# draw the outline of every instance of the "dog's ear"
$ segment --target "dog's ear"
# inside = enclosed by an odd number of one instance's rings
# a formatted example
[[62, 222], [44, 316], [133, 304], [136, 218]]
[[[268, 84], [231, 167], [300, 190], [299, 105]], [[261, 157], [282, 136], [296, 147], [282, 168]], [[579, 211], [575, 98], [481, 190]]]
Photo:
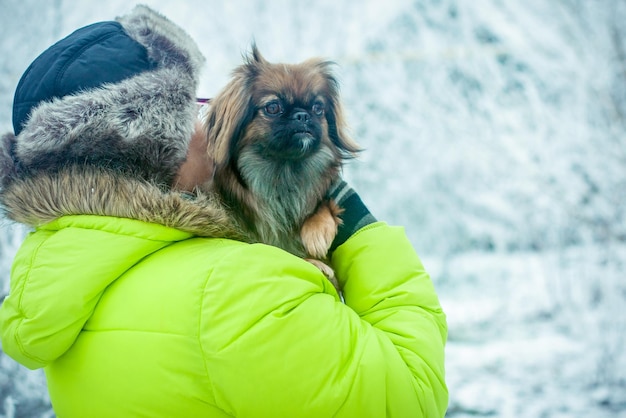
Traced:
[[247, 60], [246, 61], [248, 65], [259, 64], [266, 64], [268, 63], [265, 59], [261, 54], [256, 44], [256, 42], [253, 42], [251, 46], [251, 53]]
[[331, 108], [326, 117], [329, 125], [329, 135], [331, 139], [342, 152], [342, 157], [345, 159], [355, 158], [362, 149], [359, 145], [348, 133], [348, 125], [345, 118], [345, 112], [340, 100], [338, 100], [337, 95], [331, 98]]
[[234, 70], [232, 79], [226, 87], [211, 101], [211, 105], [207, 119], [208, 140], [214, 162], [219, 166], [228, 163], [234, 156], [245, 128], [253, 118], [255, 110], [252, 100], [252, 90], [254, 81], [262, 70], [262, 67], [268, 64], [259, 51], [257, 45], [253, 41], [250, 54], [244, 60], [244, 64]]
[[249, 53], [244, 58], [244, 64], [239, 67], [235, 70], [235, 74], [239, 74], [242, 78], [242, 80], [250, 84], [260, 75], [264, 68], [270, 65], [268, 61], [261, 54], [255, 42], [253, 42]]
[[246, 71], [241, 67], [235, 71], [234, 77], [220, 93], [212, 100], [207, 119], [207, 133], [210, 153], [217, 167], [228, 163], [233, 158], [245, 128], [251, 120], [254, 114], [254, 107], [251, 103], [251, 98]]
[[319, 70], [326, 80], [328, 88], [327, 97], [329, 101], [326, 116], [329, 127], [329, 137], [342, 153], [342, 158], [347, 159], [355, 158], [362, 149], [357, 142], [352, 139], [348, 132], [348, 125], [345, 116], [345, 112], [340, 98], [339, 83], [337, 79], [331, 70], [331, 66], [335, 63], [328, 61], [317, 62]]

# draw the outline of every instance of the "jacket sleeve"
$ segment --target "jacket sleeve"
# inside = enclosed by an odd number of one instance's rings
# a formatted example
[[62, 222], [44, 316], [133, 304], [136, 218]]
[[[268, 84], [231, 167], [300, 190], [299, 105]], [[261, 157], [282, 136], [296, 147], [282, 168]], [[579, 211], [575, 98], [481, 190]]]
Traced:
[[336, 250], [333, 256], [333, 266], [345, 292], [345, 304], [341, 303], [332, 286], [314, 266], [275, 248], [261, 245], [243, 246], [241, 252], [223, 258], [208, 281], [205, 291], [201, 337], [207, 373], [212, 381], [212, 391], [219, 406], [230, 415], [241, 417], [444, 417], [448, 396], [444, 378], [444, 347], [447, 331], [446, 322], [432, 283], [402, 229], [376, 223], [361, 230]]
[[[402, 229], [375, 224], [358, 231], [344, 246], [338, 248], [333, 257], [336, 273], [344, 290], [345, 303], [356, 312], [362, 321], [370, 324], [378, 342], [383, 349], [389, 371], [390, 382], [401, 383], [407, 371], [414, 391], [407, 400], [399, 400], [399, 404], [414, 404], [425, 417], [445, 416], [448, 399], [444, 367], [444, 348], [447, 337], [447, 323], [431, 280]], [[389, 390], [397, 390], [390, 386]]]

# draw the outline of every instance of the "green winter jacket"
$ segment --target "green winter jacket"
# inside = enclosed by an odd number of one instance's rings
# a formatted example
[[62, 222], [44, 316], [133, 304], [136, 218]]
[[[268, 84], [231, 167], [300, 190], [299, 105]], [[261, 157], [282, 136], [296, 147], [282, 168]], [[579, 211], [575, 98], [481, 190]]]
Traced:
[[[375, 223], [361, 230], [336, 250], [331, 263], [345, 292], [344, 305], [330, 283], [315, 266], [275, 247], [216, 238], [201, 238], [185, 230], [189, 220], [167, 213], [156, 216], [152, 212], [188, 212], [195, 202], [182, 199], [171, 205], [156, 205], [142, 215], [124, 213], [126, 197], [109, 196], [98, 212], [108, 215], [66, 215], [41, 224], [25, 239], [13, 263], [10, 292], [0, 308], [0, 323], [3, 351], [29, 368], [44, 368], [53, 406], [58, 418], [191, 417], [443, 417], [448, 402], [444, 377], [444, 348], [447, 324], [431, 281], [401, 228]], [[167, 200], [172, 196], [131, 187], [136, 201]], [[47, 184], [28, 186], [24, 198], [41, 200]], [[41, 215], [25, 213], [24, 220]], [[74, 203], [85, 205], [85, 195]], [[59, 209], [70, 213], [86, 209]]]

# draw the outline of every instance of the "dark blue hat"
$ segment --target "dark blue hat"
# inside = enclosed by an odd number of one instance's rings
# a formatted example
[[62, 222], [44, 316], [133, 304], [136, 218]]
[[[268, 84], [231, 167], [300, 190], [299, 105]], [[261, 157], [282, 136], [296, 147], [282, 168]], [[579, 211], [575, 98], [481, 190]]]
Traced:
[[105, 83], [115, 83], [145, 71], [152, 69], [157, 65], [150, 60], [146, 48], [128, 35], [120, 23], [113, 21], [106, 21], [93, 24], [79, 29], [46, 50], [30, 65], [20, 80], [15, 93], [13, 107], [13, 125], [16, 136], [20, 133], [33, 108], [43, 101], [48, 101], [100, 86]]

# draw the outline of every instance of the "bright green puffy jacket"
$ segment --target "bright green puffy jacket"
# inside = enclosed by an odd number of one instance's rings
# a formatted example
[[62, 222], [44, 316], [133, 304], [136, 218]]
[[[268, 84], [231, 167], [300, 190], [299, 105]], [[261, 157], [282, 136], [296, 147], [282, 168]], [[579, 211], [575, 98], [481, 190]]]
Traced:
[[190, 417], [442, 417], [447, 405], [447, 391], [444, 381], [445, 319], [430, 279], [402, 230], [379, 222], [362, 229], [334, 252], [333, 266], [345, 292], [345, 304], [340, 301], [333, 287], [314, 266], [277, 248], [222, 239], [199, 238], [177, 229], [143, 221], [106, 216], [65, 216], [39, 227], [27, 237], [14, 260], [10, 292], [0, 309], [3, 351], [29, 368], [45, 368], [52, 404], [59, 418]]

